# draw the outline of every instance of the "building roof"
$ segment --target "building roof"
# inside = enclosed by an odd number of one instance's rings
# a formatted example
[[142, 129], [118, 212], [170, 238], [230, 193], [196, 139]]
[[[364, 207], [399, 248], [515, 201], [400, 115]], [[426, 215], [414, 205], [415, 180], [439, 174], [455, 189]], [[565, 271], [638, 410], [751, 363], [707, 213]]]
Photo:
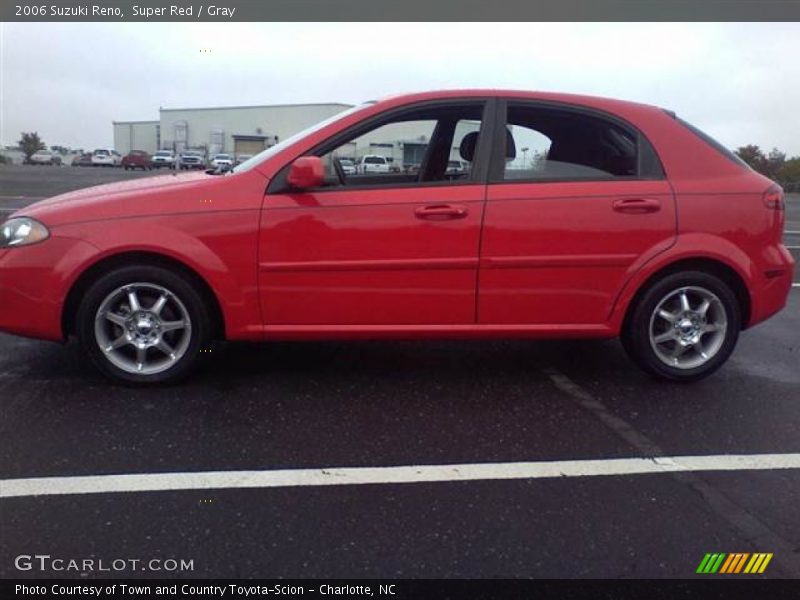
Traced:
[[137, 120], [139, 121], [133, 120], [135, 121], [112, 121], [112, 125], [123, 125], [144, 124], [158, 124], [161, 122], [158, 120]]

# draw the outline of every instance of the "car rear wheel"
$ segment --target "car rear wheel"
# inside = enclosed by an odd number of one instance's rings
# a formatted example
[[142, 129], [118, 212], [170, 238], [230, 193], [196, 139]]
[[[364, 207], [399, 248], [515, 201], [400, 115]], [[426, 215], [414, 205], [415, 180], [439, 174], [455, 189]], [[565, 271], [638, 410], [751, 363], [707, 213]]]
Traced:
[[686, 272], [669, 275], [655, 283], [643, 294], [632, 308], [622, 333], [623, 346], [636, 363], [646, 371], [659, 378], [677, 381], [694, 381], [708, 376], [724, 364], [735, 348], [741, 326], [741, 309], [733, 291], [725, 282], [713, 275], [702, 272]]
[[191, 281], [179, 273], [162, 267], [141, 265], [118, 268], [102, 276], [89, 287], [78, 309], [77, 320], [78, 337], [85, 352], [92, 362], [103, 374], [117, 381], [137, 385], [176, 382], [189, 373], [210, 333], [210, 317], [202, 295]]

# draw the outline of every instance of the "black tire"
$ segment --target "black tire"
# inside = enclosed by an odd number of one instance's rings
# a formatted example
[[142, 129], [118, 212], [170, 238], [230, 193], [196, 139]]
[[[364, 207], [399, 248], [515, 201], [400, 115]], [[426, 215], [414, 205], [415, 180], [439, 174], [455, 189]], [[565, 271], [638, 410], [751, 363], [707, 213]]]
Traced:
[[[638, 366], [658, 379], [682, 382], [696, 381], [712, 374], [726, 362], [735, 348], [742, 323], [741, 308], [734, 293], [727, 283], [715, 276], [702, 271], [688, 271], [668, 275], [650, 285], [639, 297], [630, 308], [621, 335], [621, 342], [627, 353]], [[692, 367], [679, 367], [666, 364], [653, 347], [658, 345], [658, 340], [651, 342], [651, 319], [658, 319], [653, 315], [660, 303], [671, 294], [679, 292], [682, 288], [699, 289], [711, 292], [719, 301], [714, 307], [726, 321], [725, 333], [719, 336], [720, 342], [714, 354], [703, 363]], [[677, 341], [673, 345], [677, 349]]]
[[[187, 277], [178, 271], [159, 266], [143, 265], [131, 265], [115, 269], [101, 276], [87, 289], [79, 306], [76, 317], [76, 331], [83, 350], [95, 367], [104, 375], [114, 381], [128, 385], [139, 386], [176, 383], [188, 375], [197, 362], [200, 351], [209, 340], [211, 332], [211, 319], [207, 303], [195, 284]], [[131, 373], [111, 362], [100, 346], [95, 336], [95, 316], [105, 299], [121, 286], [141, 282], [165, 288], [183, 304], [191, 321], [191, 330], [188, 334], [188, 345], [184, 353], [170, 366], [161, 372], [150, 374]]]

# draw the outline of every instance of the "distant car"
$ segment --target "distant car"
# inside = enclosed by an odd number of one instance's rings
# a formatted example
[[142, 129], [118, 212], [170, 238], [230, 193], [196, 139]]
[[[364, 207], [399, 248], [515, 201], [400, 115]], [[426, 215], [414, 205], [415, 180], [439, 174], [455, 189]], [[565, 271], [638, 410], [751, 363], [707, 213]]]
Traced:
[[163, 167], [175, 169], [175, 156], [173, 152], [168, 150], [158, 150], [151, 156], [151, 164], [153, 168], [159, 169]]
[[211, 161], [211, 167], [216, 168], [229, 169], [234, 166], [234, 159], [233, 155], [224, 153], [214, 155]]
[[139, 150], [133, 150], [122, 158], [121, 166], [126, 170], [140, 168], [143, 170], [152, 170], [152, 165], [150, 156], [147, 152]]
[[76, 155], [73, 159], [71, 163], [72, 166], [92, 166], [92, 153], [84, 153], [82, 154]]
[[448, 161], [448, 162], [445, 174], [451, 176], [460, 176], [465, 174], [466, 170], [465, 165], [461, 161], [455, 160]]
[[181, 170], [202, 169], [207, 168], [203, 154], [199, 151], [187, 150], [180, 154], [178, 162]]
[[356, 167], [354, 161], [347, 159], [340, 159], [340, 163], [343, 171], [345, 175], [352, 175], [356, 174]]
[[242, 163], [252, 158], [254, 156], [250, 154], [239, 154], [236, 159], [236, 162], [235, 160], [237, 166]]
[[113, 167], [120, 166], [122, 162], [122, 158], [120, 154], [114, 150], [110, 149], [97, 149], [93, 152], [91, 161], [93, 166], [104, 166]]
[[30, 164], [39, 165], [60, 165], [62, 161], [60, 155], [47, 150], [39, 150], [30, 157]]
[[390, 173], [390, 167], [387, 160], [384, 156], [376, 155], [364, 155], [359, 161], [356, 166], [357, 172], [362, 174], [373, 173]]

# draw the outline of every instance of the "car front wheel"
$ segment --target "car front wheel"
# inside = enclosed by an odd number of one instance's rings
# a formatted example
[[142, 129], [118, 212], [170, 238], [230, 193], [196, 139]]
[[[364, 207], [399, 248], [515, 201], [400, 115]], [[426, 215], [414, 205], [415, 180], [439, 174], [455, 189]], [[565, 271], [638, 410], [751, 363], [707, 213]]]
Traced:
[[669, 275], [652, 285], [639, 299], [633, 307], [622, 333], [623, 346], [636, 363], [646, 371], [658, 378], [677, 381], [694, 381], [708, 376], [724, 364], [735, 348], [741, 326], [741, 309], [734, 293], [727, 283], [715, 276], [705, 272], [686, 272]]
[[93, 364], [104, 374], [115, 380], [130, 384], [141, 385], [176, 382], [189, 373], [210, 333], [210, 318], [202, 295], [190, 280], [177, 272], [162, 267], [141, 265], [118, 268], [106, 274], [93, 283], [85, 293], [77, 313], [77, 330], [81, 345]]

